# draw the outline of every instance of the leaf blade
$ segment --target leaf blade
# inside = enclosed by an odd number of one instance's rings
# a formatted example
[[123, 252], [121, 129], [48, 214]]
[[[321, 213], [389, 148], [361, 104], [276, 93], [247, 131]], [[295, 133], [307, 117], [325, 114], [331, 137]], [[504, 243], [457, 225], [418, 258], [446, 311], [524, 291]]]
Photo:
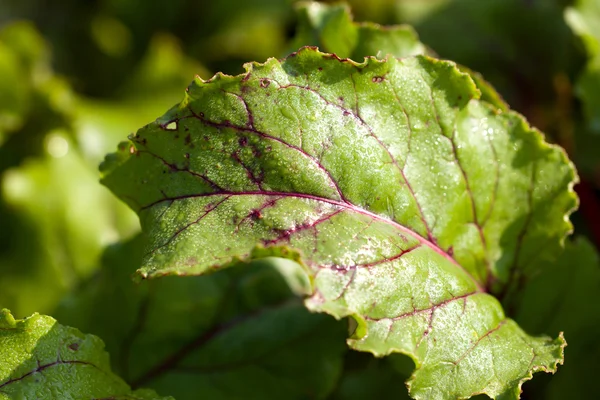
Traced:
[[[287, 257], [302, 263], [313, 282], [314, 294], [305, 302], [310, 309], [329, 313], [339, 318], [352, 316], [359, 324], [350, 346], [382, 356], [397, 350], [413, 357], [417, 366], [412, 396], [467, 396], [484, 392], [494, 396], [505, 392], [518, 393], [521, 385], [536, 370], [553, 371], [562, 360], [563, 339], [527, 337], [512, 321], [506, 319], [498, 301], [484, 290], [504, 291], [516, 274], [527, 273], [528, 264], [519, 259], [537, 252], [542, 244], [550, 254], [572, 227], [565, 217], [577, 203], [571, 187], [576, 175], [562, 150], [544, 143], [540, 133], [533, 130], [514, 112], [499, 113], [497, 109], [478, 101], [479, 93], [471, 79], [452, 64], [424, 57], [378, 60], [371, 58], [360, 64], [306, 48], [281, 62], [274, 60], [248, 66], [246, 75], [235, 77], [217, 75], [208, 82], [198, 80], [190, 87], [183, 102], [132, 138], [131, 156], [114, 156], [104, 164], [104, 183], [137, 210], [151, 242], [140, 276], [151, 277], [169, 274], [202, 274], [240, 262], [267, 256]], [[508, 341], [517, 353], [531, 354], [528, 348], [544, 349], [542, 357], [520, 358], [520, 367], [504, 363], [499, 377], [485, 378], [499, 355], [490, 356], [485, 367], [469, 362], [471, 349], [493, 355], [496, 342]], [[462, 326], [462, 335], [445, 330], [444, 319], [459, 325], [466, 309], [477, 327]], [[455, 376], [452, 368], [444, 370], [443, 357], [454, 366], [466, 362], [477, 376]], [[407, 329], [394, 329], [390, 341], [391, 320], [406, 315]], [[445, 376], [435, 388], [428, 386], [437, 372]], [[491, 170], [496, 178], [486, 181], [486, 173]], [[439, 335], [433, 341], [430, 328]], [[442, 340], [450, 338], [461, 345]]]

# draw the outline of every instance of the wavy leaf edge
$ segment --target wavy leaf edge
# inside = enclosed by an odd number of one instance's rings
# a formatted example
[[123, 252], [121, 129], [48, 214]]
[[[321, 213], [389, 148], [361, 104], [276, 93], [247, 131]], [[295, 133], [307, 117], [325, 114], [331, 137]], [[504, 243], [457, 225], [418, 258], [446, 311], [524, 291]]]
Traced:
[[[579, 179], [573, 164], [568, 158], [564, 149], [559, 146], [545, 142], [543, 133], [530, 125], [522, 115], [512, 110], [500, 108], [481, 99], [481, 92], [469, 74], [461, 71], [457, 64], [451, 61], [436, 59], [422, 54], [405, 58], [420, 58], [449, 65], [466, 78], [476, 94], [470, 101], [477, 101], [497, 115], [504, 114], [524, 125], [527, 133], [534, 135], [536, 144], [546, 150], [558, 151], [562, 162], [568, 164], [571, 171], [571, 180], [568, 185], [568, 193], [573, 203], [572, 207], [565, 211], [564, 219], [569, 228], [560, 239], [560, 244], [563, 248], [566, 237], [571, 234], [573, 229], [568, 216], [578, 208], [578, 199], [573, 188]], [[306, 46], [282, 59], [270, 58], [265, 63], [251, 62], [243, 64], [246, 72], [238, 75], [229, 75], [219, 72], [206, 81], [197, 76], [186, 91], [185, 99], [151, 124], [158, 124], [163, 130], [169, 130], [170, 124], [177, 121], [173, 117], [177, 111], [188, 106], [189, 102], [193, 100], [187, 93], [194, 87], [200, 84], [206, 84], [222, 80], [243, 81], [249, 77], [255, 67], [265, 67], [272, 63], [282, 62], [304, 51], [314, 51], [325, 57], [331, 57], [343, 63], [349, 63], [358, 68], [363, 68], [371, 62], [382, 63], [394, 57], [389, 55], [382, 59], [367, 56], [362, 63], [346, 58], [341, 58], [334, 54], [322, 53], [314, 46]], [[234, 256], [224, 262], [219, 262], [199, 273], [200, 275], [267, 257], [277, 257], [289, 259], [299, 264], [308, 278], [314, 291], [313, 272], [305, 262], [301, 251], [286, 245], [272, 245], [267, 247], [257, 244], [247, 257]], [[567, 344], [561, 332], [554, 342], [560, 348], [558, 358], [547, 366], [535, 366], [524, 376], [512, 385], [509, 398], [518, 398], [523, 383], [531, 379], [534, 373], [542, 371], [554, 373], [559, 365], [564, 363], [564, 348]], [[137, 151], [134, 142], [124, 142], [119, 147], [120, 153], [112, 154], [101, 164], [102, 179], [108, 176], [133, 154]], [[350, 317], [357, 322], [358, 326], [348, 341], [349, 346], [353, 341], [368, 336], [365, 320], [359, 314], [348, 311], [337, 315], [324, 311], [338, 319]], [[134, 277], [137, 281], [171, 275], [185, 276], [190, 274], [179, 272], [175, 268], [156, 271], [148, 271], [143, 268], [137, 270]], [[393, 349], [386, 353], [398, 352], [409, 356], [415, 363], [415, 370], [407, 383], [408, 389], [421, 365], [416, 355], [399, 349]], [[417, 237], [435, 247], [436, 245], [409, 228], [404, 227]], [[364, 210], [367, 214], [373, 214], [379, 219], [387, 220], [393, 224], [401, 225], [390, 219]], [[439, 253], [450, 258], [456, 265], [461, 266], [449, 254], [438, 248]], [[123, 199], [138, 212], [149, 205], [141, 207]], [[377, 356], [386, 356], [373, 350], [367, 350]], [[309, 305], [307, 298], [306, 305], [312, 311], [319, 311]], [[483, 391], [472, 395], [487, 393]], [[477, 291], [486, 293], [483, 289]]]
[[[574, 203], [570, 209], [565, 210], [564, 219], [569, 225], [569, 229], [561, 239], [560, 246], [564, 249], [564, 242], [573, 232], [573, 226], [568, 217], [579, 208], [579, 199], [573, 186], [579, 184], [580, 179], [574, 164], [569, 158], [564, 148], [559, 145], [546, 142], [544, 133], [531, 125], [523, 115], [509, 108], [509, 104], [503, 103], [495, 104], [482, 99], [482, 92], [471, 74], [475, 72], [450, 60], [440, 59], [426, 55], [416, 55], [402, 58], [421, 58], [429, 61], [442, 63], [452, 66], [456, 72], [468, 79], [472, 89], [478, 94], [472, 99], [481, 103], [496, 115], [504, 114], [516, 119], [527, 128], [528, 133], [535, 135], [536, 143], [545, 149], [551, 149], [560, 153], [561, 161], [569, 165], [572, 174], [572, 178], [568, 186], [568, 192]], [[220, 72], [215, 73], [212, 77], [206, 80], [197, 75], [185, 91], [185, 97], [181, 102], [175, 105], [163, 115], [147, 125], [158, 124], [163, 130], [170, 130], [169, 125], [177, 120], [172, 116], [179, 110], [187, 107], [191, 100], [188, 94], [191, 89], [201, 84], [208, 84], [222, 80], [243, 81], [249, 78], [255, 67], [265, 67], [274, 62], [283, 63], [289, 58], [294, 57], [304, 51], [314, 51], [323, 56], [335, 59], [342, 63], [348, 63], [358, 68], [366, 67], [370, 62], [384, 63], [393, 58], [400, 59], [388, 53], [384, 59], [373, 56], [364, 57], [364, 62], [358, 62], [349, 58], [342, 58], [332, 53], [322, 53], [317, 46], [304, 46], [298, 50], [282, 58], [271, 57], [264, 62], [247, 62], [243, 64], [245, 72], [235, 75], [231, 75]], [[285, 245], [277, 245], [266, 247], [259, 244], [248, 258], [233, 257], [231, 261], [214, 265], [215, 270], [224, 268], [266, 257], [278, 257], [290, 259], [306, 267], [302, 260], [302, 253]], [[135, 144], [132, 140], [136, 134], [130, 134], [127, 141], [120, 142], [117, 153], [109, 153], [99, 167], [101, 175], [101, 182], [133, 154], [137, 151]], [[164, 270], [150, 273], [139, 267], [134, 274], [133, 279], [137, 281], [170, 275], [181, 276], [177, 271]], [[161, 200], [141, 207], [124, 200], [136, 212], [166, 200]], [[418, 233], [406, 227], [402, 226], [416, 236], [436, 247], [436, 245]], [[365, 212], [395, 224], [402, 225], [384, 216], [377, 215], [364, 208]], [[352, 22], [358, 25], [366, 24], [381, 27], [376, 24], [364, 22]], [[444, 255], [448, 255], [444, 250], [437, 248]], [[489, 90], [495, 90], [490, 85]], [[301, 2], [300, 5], [309, 3]], [[311, 272], [306, 268], [306, 272]]]

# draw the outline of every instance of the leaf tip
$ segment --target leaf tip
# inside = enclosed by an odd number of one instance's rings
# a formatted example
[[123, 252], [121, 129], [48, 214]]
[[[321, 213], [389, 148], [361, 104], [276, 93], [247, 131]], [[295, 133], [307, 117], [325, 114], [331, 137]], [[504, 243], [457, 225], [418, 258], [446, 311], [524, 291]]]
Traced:
[[[559, 365], [564, 365], [564, 349], [567, 345], [563, 332], [559, 332], [558, 337], [550, 342], [547, 346], [558, 346], [557, 351], [558, 353], [553, 362], [548, 363], [548, 365], [541, 365], [533, 366], [528, 374], [522, 377], [520, 381], [512, 388], [497, 398], [503, 399], [519, 399], [522, 392], [522, 385], [533, 378], [533, 374], [540, 372], [555, 374], [557, 371]], [[506, 395], [510, 393], [512, 397]]]
[[140, 283], [145, 280], [148, 279], [148, 273], [144, 270], [142, 269], [138, 269], [132, 274], [131, 278], [133, 282], [137, 284]]
[[8, 309], [4, 308], [0, 310], [0, 328], [12, 328], [16, 327], [16, 321], [14, 317]]

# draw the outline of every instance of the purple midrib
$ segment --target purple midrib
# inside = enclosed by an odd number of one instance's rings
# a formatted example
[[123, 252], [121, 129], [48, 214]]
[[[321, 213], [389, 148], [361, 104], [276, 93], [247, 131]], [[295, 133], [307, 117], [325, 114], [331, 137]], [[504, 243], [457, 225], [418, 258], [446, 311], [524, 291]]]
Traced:
[[434, 243], [415, 232], [409, 228], [397, 222], [384, 217], [347, 202], [339, 201], [308, 194], [284, 192], [264, 191], [242, 191], [238, 192], [222, 191], [217, 192], [186, 195], [172, 197], [159, 200], [142, 207], [140, 211], [151, 207], [159, 203], [166, 201], [172, 201], [189, 198], [199, 197], [222, 196], [277, 196], [285, 198], [302, 198], [330, 204], [368, 217], [374, 220], [381, 221], [390, 225], [396, 229], [413, 237], [418, 240], [420, 244], [429, 248], [446, 259], [459, 269], [463, 271], [472, 281], [476, 287], [478, 292], [486, 292], [481, 285], [469, 272], [450, 255]]

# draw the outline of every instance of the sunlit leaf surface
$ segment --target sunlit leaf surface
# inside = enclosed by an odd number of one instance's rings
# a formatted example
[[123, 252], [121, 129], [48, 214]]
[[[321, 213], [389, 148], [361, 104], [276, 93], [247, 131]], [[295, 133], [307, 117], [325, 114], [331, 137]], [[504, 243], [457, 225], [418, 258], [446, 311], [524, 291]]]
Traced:
[[79, 399], [102, 398], [140, 400], [168, 400], [172, 397], [161, 397], [152, 391], [146, 389], [134, 391], [120, 378], [111, 372], [108, 355], [103, 349], [104, 345], [100, 339], [92, 335], [85, 335], [76, 329], [60, 325], [53, 318], [36, 314], [23, 320], [17, 320], [4, 308], [0, 313], [0, 395], [0, 399]]
[[167, 275], [198, 275], [245, 260], [269, 256], [287, 257], [301, 262], [314, 285], [306, 306], [339, 317], [351, 316], [359, 323], [349, 343], [352, 348], [384, 355], [398, 351], [412, 356], [417, 367], [409, 383], [411, 395], [417, 398], [467, 397], [477, 393], [517, 397], [521, 383], [538, 370], [553, 371], [562, 360], [563, 339], [529, 337], [511, 320], [506, 318], [498, 301], [488, 293], [509, 294], [515, 276], [527, 273], [532, 259], [542, 251], [551, 254], [571, 227], [565, 216], [577, 203], [570, 187], [576, 175], [561, 149], [544, 144], [539, 133], [529, 128], [521, 117], [478, 101], [479, 93], [470, 77], [458, 71], [453, 64], [424, 57], [382, 60], [368, 59], [361, 65], [306, 48], [284, 60], [250, 65], [246, 74], [235, 77], [219, 75], [207, 82], [197, 79], [189, 88], [184, 101], [155, 122], [143, 128], [103, 164], [104, 183], [138, 212], [150, 243], [139, 275], [146, 278]]

